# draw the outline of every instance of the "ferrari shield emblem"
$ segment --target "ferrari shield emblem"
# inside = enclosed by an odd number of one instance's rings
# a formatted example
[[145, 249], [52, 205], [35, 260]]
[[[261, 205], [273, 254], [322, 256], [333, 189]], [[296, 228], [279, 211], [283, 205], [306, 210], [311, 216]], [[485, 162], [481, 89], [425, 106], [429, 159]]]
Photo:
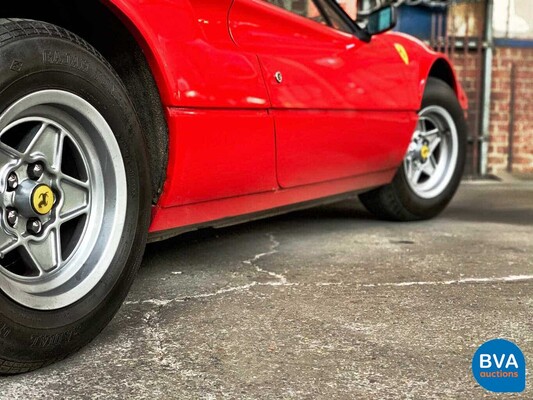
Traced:
[[409, 61], [409, 56], [404, 46], [398, 43], [395, 43], [394, 46], [403, 61], [406, 65], [409, 65], [410, 59]]

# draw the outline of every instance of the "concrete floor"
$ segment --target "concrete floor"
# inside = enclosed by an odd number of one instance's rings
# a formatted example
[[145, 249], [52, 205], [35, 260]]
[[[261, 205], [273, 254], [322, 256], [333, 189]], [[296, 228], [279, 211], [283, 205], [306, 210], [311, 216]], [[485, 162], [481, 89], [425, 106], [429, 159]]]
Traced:
[[[68, 398], [183, 399], [254, 398], [401, 399], [471, 399], [492, 397], [474, 382], [470, 368], [471, 359], [478, 345], [497, 336], [512, 339], [522, 348], [533, 369], [533, 184], [465, 183], [449, 209], [440, 218], [424, 223], [399, 224], [376, 221], [355, 202], [346, 202], [216, 231], [212, 230], [187, 235], [148, 247], [142, 269], [128, 300], [114, 321], [94, 343], [68, 360], [38, 372], [16, 377], [0, 378], [0, 399]], [[527, 389], [519, 398], [533, 398], [533, 382], [530, 371]]]

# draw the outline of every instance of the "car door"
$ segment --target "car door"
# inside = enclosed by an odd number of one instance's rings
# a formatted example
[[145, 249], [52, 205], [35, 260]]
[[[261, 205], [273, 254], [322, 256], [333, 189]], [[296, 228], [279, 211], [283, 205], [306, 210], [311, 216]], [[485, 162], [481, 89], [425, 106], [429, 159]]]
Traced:
[[415, 124], [413, 113], [416, 108], [412, 85], [403, 84], [413, 75], [413, 70], [404, 63], [393, 46], [379, 40], [366, 43], [358, 39], [342, 25], [342, 21], [324, 13], [325, 1], [299, 0], [235, 0], [229, 16], [230, 28], [233, 39], [244, 51], [257, 53], [267, 85], [272, 106], [276, 129], [277, 171], [279, 185], [285, 188], [359, 175], [393, 168], [400, 164]]

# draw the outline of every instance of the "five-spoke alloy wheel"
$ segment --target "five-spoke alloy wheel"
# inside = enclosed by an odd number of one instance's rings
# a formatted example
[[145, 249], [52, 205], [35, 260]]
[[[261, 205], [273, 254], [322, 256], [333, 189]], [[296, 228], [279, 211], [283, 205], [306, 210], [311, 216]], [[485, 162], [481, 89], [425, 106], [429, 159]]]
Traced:
[[410, 187], [417, 196], [428, 199], [434, 198], [444, 191], [449, 184], [457, 167], [458, 151], [459, 144], [457, 128], [453, 119], [449, 112], [441, 106], [430, 106], [423, 109], [419, 114], [419, 120], [404, 162], [404, 167], [407, 180]]
[[72, 93], [56, 90], [47, 90], [33, 93], [16, 102], [0, 116], [0, 187], [2, 215], [0, 222], [0, 257], [3, 261], [0, 271], [0, 289], [18, 303], [31, 308], [45, 310], [61, 308], [74, 303], [87, 294], [103, 276], [119, 244], [124, 224], [127, 187], [124, 166], [119, 147], [111, 129], [99, 112], [85, 100]]

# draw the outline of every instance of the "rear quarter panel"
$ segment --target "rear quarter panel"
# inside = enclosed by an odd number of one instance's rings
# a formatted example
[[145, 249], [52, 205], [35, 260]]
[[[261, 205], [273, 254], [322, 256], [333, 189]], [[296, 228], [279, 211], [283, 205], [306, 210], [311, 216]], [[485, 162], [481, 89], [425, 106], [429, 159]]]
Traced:
[[232, 42], [227, 25], [227, 14], [232, 0], [108, 0], [104, 0], [133, 32], [148, 58], [160, 90], [164, 105], [179, 107], [226, 108], [265, 108], [269, 106], [268, 97], [257, 59], [253, 54], [243, 52]]

